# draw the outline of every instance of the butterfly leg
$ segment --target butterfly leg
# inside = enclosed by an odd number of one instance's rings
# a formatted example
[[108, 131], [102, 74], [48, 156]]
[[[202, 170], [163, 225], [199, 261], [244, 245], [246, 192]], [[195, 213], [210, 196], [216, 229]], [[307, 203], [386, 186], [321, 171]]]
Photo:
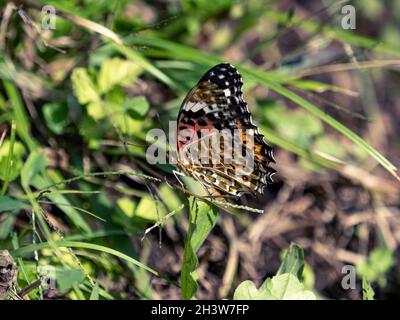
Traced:
[[178, 171], [174, 170], [173, 169], [173, 173], [175, 177], [183, 189], [185, 189], [184, 185], [178, 177], [179, 176], [185, 176], [184, 174]]

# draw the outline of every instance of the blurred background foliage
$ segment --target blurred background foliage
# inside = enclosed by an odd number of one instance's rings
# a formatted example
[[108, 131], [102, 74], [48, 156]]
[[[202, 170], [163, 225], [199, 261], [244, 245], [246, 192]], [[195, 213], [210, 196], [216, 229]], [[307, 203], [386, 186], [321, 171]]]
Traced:
[[[277, 1], [259, 0], [105, 1], [101, 0], [19, 1], [1, 1], [0, 46], [0, 248], [10, 250], [18, 269], [18, 284], [14, 291], [32, 284], [49, 264], [54, 267], [58, 286], [52, 289], [36, 288], [26, 295], [32, 299], [55, 298], [78, 299], [164, 299], [196, 296], [205, 299], [234, 297], [235, 288], [243, 281], [240, 288], [263, 289], [278, 282], [278, 278], [268, 279], [278, 271], [282, 252], [294, 241], [304, 249], [305, 265], [298, 287], [319, 298], [338, 299], [362, 299], [362, 279], [371, 283], [377, 298], [399, 298], [400, 191], [396, 169], [400, 163], [400, 94], [398, 90], [400, 59], [400, 1]], [[274, 148], [279, 179], [260, 199], [244, 198], [242, 204], [264, 211], [260, 213], [241, 211], [237, 216], [222, 211], [199, 235], [191, 233], [188, 197], [176, 188], [171, 165], [151, 165], [146, 162], [147, 132], [154, 128], [168, 129], [168, 122], [175, 119], [181, 103], [189, 90], [209, 68], [223, 61], [236, 65], [243, 76], [245, 97], [256, 123]], [[354, 265], [357, 272], [357, 289], [348, 291], [341, 286], [343, 265]], [[341, 8], [347, 4], [356, 7], [356, 30], [343, 30]], [[41, 11], [46, 4], [56, 8], [55, 30], [45, 30], [41, 25], [49, 17]], [[199, 212], [215, 213], [216, 207], [208, 205]], [[180, 279], [188, 285], [180, 289]], [[191, 277], [195, 268], [197, 281]]]

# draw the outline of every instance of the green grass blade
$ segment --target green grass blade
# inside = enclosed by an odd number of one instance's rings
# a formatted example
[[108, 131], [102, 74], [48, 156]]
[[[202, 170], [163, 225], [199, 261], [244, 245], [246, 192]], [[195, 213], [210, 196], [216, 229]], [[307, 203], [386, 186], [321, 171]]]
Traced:
[[24, 107], [17, 89], [14, 84], [7, 80], [3, 80], [4, 87], [6, 92], [14, 111], [14, 115], [16, 123], [16, 131], [22, 141], [24, 141], [30, 150], [34, 150], [36, 147], [36, 142], [32, 138], [30, 132], [30, 125], [26, 111]]
[[157, 276], [162, 278], [161, 274], [155, 270], [145, 265], [138, 260], [134, 259], [129, 256], [111, 248], [95, 244], [83, 242], [73, 241], [55, 241], [51, 245], [47, 242], [38, 243], [19, 248], [12, 253], [14, 257], [22, 257], [36, 250], [39, 250], [51, 247], [53, 245], [57, 247], [80, 248], [93, 250], [103, 252], [115, 256], [119, 258], [135, 265]]
[[96, 282], [91, 293], [89, 300], [99, 300], [99, 286], [98, 282]]
[[10, 172], [12, 165], [12, 160], [14, 148], [15, 141], [15, 137], [16, 125], [14, 120], [12, 121], [11, 130], [11, 134], [9, 148], [6, 162], [6, 166], [5, 179], [2, 186], [1, 195], [5, 195], [5, 194], [7, 190], [10, 178]]

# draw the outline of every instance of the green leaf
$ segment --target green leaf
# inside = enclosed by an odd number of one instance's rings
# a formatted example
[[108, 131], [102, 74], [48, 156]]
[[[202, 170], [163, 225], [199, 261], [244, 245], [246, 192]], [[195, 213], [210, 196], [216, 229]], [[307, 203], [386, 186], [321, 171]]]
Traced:
[[15, 119], [16, 128], [16, 132], [19, 137], [22, 141], [27, 146], [29, 150], [34, 150], [37, 146], [37, 144], [30, 132], [31, 124], [28, 119], [28, 115], [25, 106], [22, 102], [20, 94], [17, 88], [13, 83], [3, 79], [3, 85], [9, 99], [10, 104], [13, 108]]
[[95, 85], [92, 81], [86, 69], [84, 68], [75, 68], [72, 73], [71, 77], [73, 88], [74, 93], [78, 100], [80, 104], [85, 104], [93, 102], [98, 103], [100, 102], [100, 97], [98, 93]]
[[233, 299], [236, 300], [262, 300], [266, 299], [266, 293], [262, 290], [258, 290], [254, 283], [250, 280], [246, 280], [241, 283], [235, 290]]
[[64, 269], [62, 270], [57, 272], [57, 281], [58, 287], [61, 293], [65, 293], [69, 290], [75, 285], [77, 285], [81, 283], [85, 278], [85, 274], [79, 269]]
[[161, 204], [156, 203], [152, 197], [150, 196], [144, 196], [140, 201], [137, 207], [135, 212], [135, 216], [138, 217], [148, 220], [153, 221], [157, 221], [158, 218], [162, 218], [165, 214], [165, 209], [163, 205]]
[[162, 184], [159, 190], [159, 193], [161, 198], [167, 207], [169, 211], [170, 211], [174, 210], [182, 205], [182, 201], [176, 193], [171, 187], [166, 184]]
[[[12, 154], [10, 158], [8, 156], [11, 143], [9, 140], [5, 140], [0, 147], [0, 179], [4, 181], [9, 180], [7, 181], [12, 181], [17, 178], [20, 174], [21, 169], [23, 165], [23, 161], [22, 160], [25, 153], [25, 147], [20, 142], [16, 141], [14, 142], [13, 147]], [[7, 169], [8, 171], [8, 177], [7, 174]]]
[[91, 293], [89, 300], [99, 300], [99, 286], [98, 282], [96, 282]]
[[183, 299], [190, 299], [194, 298], [198, 288], [195, 271], [198, 265], [198, 260], [195, 252], [191, 244], [190, 245], [190, 240], [186, 240], [184, 248], [184, 253], [182, 269], [181, 274], [181, 291]]
[[88, 113], [93, 119], [98, 120], [105, 118], [107, 116], [106, 109], [103, 104], [102, 101], [98, 101], [94, 102], [90, 102], [87, 106], [87, 111]]
[[[318, 138], [313, 145], [313, 149], [327, 154], [335, 157], [339, 159], [344, 159], [346, 156], [346, 151], [338, 139], [327, 135], [325, 135]], [[354, 147], [351, 149], [355, 149]]]
[[117, 200], [118, 209], [119, 208], [121, 212], [129, 218], [131, 218], [133, 217], [135, 213], [135, 209], [136, 205], [134, 201], [132, 201], [132, 199], [128, 197], [122, 197]]
[[278, 270], [277, 275], [288, 273], [295, 275], [298, 279], [302, 279], [302, 275], [304, 267], [304, 254], [303, 249], [296, 244], [292, 243], [286, 253], [280, 266]]
[[365, 277], [366, 280], [371, 282], [375, 281], [384, 282], [384, 275], [392, 268], [395, 263], [395, 260], [393, 254], [389, 249], [385, 248], [379, 248], [374, 250], [369, 254], [368, 258], [362, 261], [356, 265], [357, 274], [361, 277]]
[[272, 299], [285, 300], [315, 300], [316, 298], [313, 292], [304, 289], [304, 285], [300, 282], [298, 278], [291, 274], [282, 274], [273, 277], [272, 279], [268, 279], [264, 282], [263, 287]]
[[148, 111], [149, 109], [149, 104], [146, 98], [141, 96], [140, 97], [136, 97], [129, 99], [126, 100], [124, 104], [124, 109], [125, 111], [131, 118], [136, 119], [144, 119], [144, 117]]
[[13, 257], [21, 257], [33, 252], [36, 250], [40, 250], [42, 249], [56, 246], [57, 247], [83, 248], [97, 251], [102, 252], [113, 255], [129, 263], [131, 263], [153, 274], [158, 277], [162, 277], [158, 272], [145, 265], [139, 261], [119, 251], [103, 246], [95, 244], [83, 242], [75, 241], [67, 241], [54, 241], [50, 246], [49, 242], [43, 242], [35, 244], [28, 245], [17, 249], [12, 252]]
[[264, 118], [268, 121], [272, 123], [281, 136], [301, 147], [305, 148], [309, 148], [315, 137], [323, 133], [323, 127], [321, 121], [315, 117], [311, 117], [304, 111], [299, 109], [295, 110], [290, 110], [279, 104], [275, 105], [264, 107]]
[[316, 297], [313, 292], [305, 289], [303, 284], [299, 281], [297, 277], [289, 273], [285, 273], [267, 279], [258, 290], [252, 281], [247, 280], [241, 283], [234, 292], [234, 300], [316, 300]]
[[143, 57], [143, 55], [136, 51], [124, 45], [121, 45], [114, 42], [110, 42], [111, 45], [115, 47], [118, 51], [131, 61], [132, 61], [154, 76], [162, 82], [166, 84], [172, 88], [176, 88], [177, 87], [175, 82], [165, 74], [153, 65], [150, 61]]
[[218, 210], [216, 207], [191, 197], [189, 201], [191, 207], [190, 210], [190, 223], [189, 232], [190, 242], [192, 247], [195, 252], [197, 252], [217, 222], [218, 216]]
[[119, 59], [120, 58], [114, 58], [112, 59], [106, 60], [102, 63], [99, 74], [98, 79], [98, 84], [100, 93], [105, 93], [112, 89], [116, 85], [128, 85], [132, 83], [142, 71], [141, 67], [132, 61]]
[[64, 104], [60, 103], [56, 103], [52, 102], [53, 103], [48, 103], [44, 104], [43, 109], [43, 114], [48, 128], [52, 130], [55, 134], [61, 134], [64, 130], [64, 129], [68, 124], [69, 120], [68, 119], [68, 106]]
[[[0, 171], [3, 172], [3, 185], [0, 192], [1, 195], [5, 195], [10, 181], [12, 168], [13, 167], [14, 149], [15, 144], [16, 128], [16, 124], [14, 120], [13, 119], [11, 126], [11, 133], [9, 146], [7, 152], [7, 156], [5, 156], [3, 160], [0, 164]], [[0, 146], [1, 148], [2, 141], [0, 141]]]
[[1, 217], [2, 217], [0, 224], [0, 240], [5, 240], [11, 233], [14, 227], [16, 218], [16, 214], [15, 213], [11, 213], [5, 212], [7, 213], [2, 213]]
[[181, 291], [183, 299], [190, 299], [194, 298], [198, 288], [195, 271], [198, 265], [198, 261], [196, 253], [215, 225], [218, 218], [218, 209], [215, 207], [204, 202], [198, 200], [193, 197], [189, 197], [189, 228], [186, 240], [185, 241], [183, 261], [181, 276]]
[[371, 286], [371, 285], [363, 276], [362, 283], [362, 288], [363, 300], [374, 300], [374, 297], [375, 293]]
[[17, 199], [7, 196], [0, 196], [0, 212], [16, 210], [30, 207], [30, 205], [21, 200]]
[[46, 166], [46, 159], [44, 155], [39, 153], [35, 151], [30, 154], [21, 171], [21, 183], [24, 188], [25, 188], [30, 185], [31, 181], [34, 177], [36, 175], [42, 170], [44, 170]]

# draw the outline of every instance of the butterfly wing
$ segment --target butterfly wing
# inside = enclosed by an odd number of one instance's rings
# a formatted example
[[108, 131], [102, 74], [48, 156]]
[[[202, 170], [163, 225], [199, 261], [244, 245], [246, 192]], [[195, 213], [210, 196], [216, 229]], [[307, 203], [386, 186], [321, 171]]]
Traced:
[[[251, 115], [243, 98], [241, 77], [233, 66], [229, 64], [220, 64], [209, 70], [189, 93], [182, 104], [178, 117], [177, 147], [179, 160], [182, 160], [182, 155], [191, 144], [198, 142], [201, 138], [200, 132], [204, 129], [213, 132], [219, 132], [226, 129], [232, 132], [236, 129], [240, 129], [242, 133], [238, 138], [244, 143], [246, 151], [252, 152], [254, 163], [254, 171], [246, 173], [244, 165], [236, 162], [230, 163], [225, 163], [222, 154], [218, 164], [208, 163], [195, 164], [178, 161], [178, 165], [186, 172], [204, 185], [209, 190], [210, 194], [219, 197], [227, 194], [237, 197], [246, 192], [256, 192], [262, 194], [266, 184], [272, 182], [272, 176], [275, 171], [268, 165], [274, 161], [271, 147], [266, 143], [263, 136], [259, 133], [258, 129], [252, 122]], [[220, 148], [230, 153], [232, 146], [221, 144]]]

